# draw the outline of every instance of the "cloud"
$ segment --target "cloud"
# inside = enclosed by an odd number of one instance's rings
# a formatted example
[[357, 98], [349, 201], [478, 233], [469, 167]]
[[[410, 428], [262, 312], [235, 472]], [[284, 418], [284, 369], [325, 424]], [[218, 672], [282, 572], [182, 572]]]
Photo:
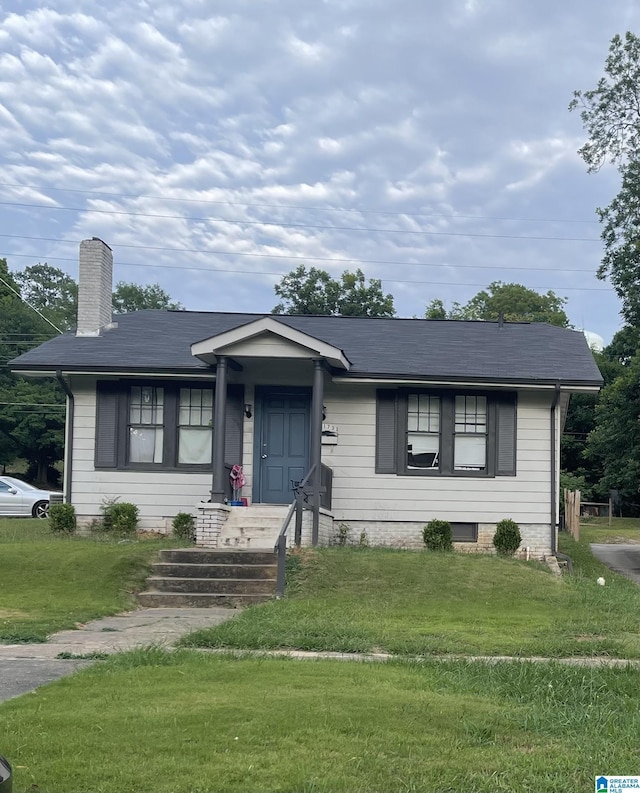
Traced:
[[463, 302], [497, 278], [568, 292], [570, 313], [598, 318], [596, 330], [608, 338], [618, 324], [616, 298], [593, 278], [601, 251], [600, 243], [512, 239], [516, 236], [598, 238], [598, 224], [567, 222], [592, 219], [594, 206], [606, 204], [615, 189], [615, 174], [587, 177], [575, 152], [581, 141], [580, 119], [565, 112], [572, 89], [593, 85], [601, 72], [610, 37], [632, 18], [632, 0], [616, 0], [587, 8], [577, 0], [510, 3], [505, 0], [399, 1], [330, 0], [323, 2], [221, 0], [214, 9], [204, 0], [96, 4], [87, 0], [58, 0], [53, 9], [11, 0], [0, 17], [0, 153], [3, 182], [27, 187], [3, 187], [4, 201], [60, 208], [3, 206], [4, 225], [25, 238], [3, 241], [12, 268], [47, 259], [75, 274], [76, 240], [96, 234], [114, 246], [118, 279], [160, 282], [174, 298], [196, 309], [269, 310], [276, 300], [271, 287], [278, 277], [302, 261], [337, 272], [360, 265], [339, 259], [367, 260], [362, 269], [394, 293], [400, 314], [419, 314], [432, 296]]

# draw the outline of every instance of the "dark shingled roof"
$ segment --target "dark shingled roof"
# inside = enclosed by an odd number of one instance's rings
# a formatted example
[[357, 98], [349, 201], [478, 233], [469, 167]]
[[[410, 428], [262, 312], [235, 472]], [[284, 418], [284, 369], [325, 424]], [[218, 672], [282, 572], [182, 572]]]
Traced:
[[583, 333], [540, 323], [508, 323], [464, 321], [268, 315], [177, 311], [142, 311], [113, 317], [118, 327], [103, 332], [99, 337], [77, 337], [71, 332], [58, 336], [12, 361], [13, 370], [134, 371], [206, 371], [210, 367], [190, 354], [191, 344], [267, 316], [341, 349], [353, 366], [347, 376], [379, 376], [532, 383], [558, 381], [568, 384], [599, 386], [602, 379]]

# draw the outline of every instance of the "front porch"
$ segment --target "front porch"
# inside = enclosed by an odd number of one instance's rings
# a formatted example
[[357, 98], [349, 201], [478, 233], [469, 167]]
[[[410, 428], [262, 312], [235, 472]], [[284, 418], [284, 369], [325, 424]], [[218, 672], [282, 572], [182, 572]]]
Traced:
[[[225, 427], [225, 432], [213, 432], [211, 499], [197, 504], [196, 545], [205, 548], [231, 547], [274, 548], [281, 535], [287, 544], [327, 544], [331, 537], [333, 520], [331, 512], [332, 470], [322, 463], [325, 379], [329, 367], [347, 370], [350, 365], [342, 351], [270, 318], [263, 319], [192, 345], [192, 354], [215, 368], [216, 384], [213, 411], [213, 427]], [[248, 506], [231, 506], [232, 495], [229, 475], [232, 464], [243, 464], [247, 481], [241, 496], [248, 502]], [[232, 389], [241, 390], [243, 402], [241, 411], [228, 400]]]

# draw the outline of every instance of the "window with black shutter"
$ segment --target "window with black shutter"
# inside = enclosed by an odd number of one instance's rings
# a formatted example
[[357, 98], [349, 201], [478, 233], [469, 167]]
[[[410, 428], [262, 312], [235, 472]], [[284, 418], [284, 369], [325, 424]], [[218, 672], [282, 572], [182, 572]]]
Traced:
[[[122, 380], [118, 381], [101, 381], [97, 383], [96, 399], [95, 468], [149, 470], [210, 470], [212, 462], [214, 388], [205, 388], [202, 383], [186, 383]], [[228, 385], [227, 396], [225, 438], [225, 459], [229, 464], [242, 463], [243, 389], [242, 385]]]
[[516, 476], [516, 394], [506, 394], [420, 389], [378, 389], [376, 403], [376, 473], [394, 473], [399, 475], [440, 476]]

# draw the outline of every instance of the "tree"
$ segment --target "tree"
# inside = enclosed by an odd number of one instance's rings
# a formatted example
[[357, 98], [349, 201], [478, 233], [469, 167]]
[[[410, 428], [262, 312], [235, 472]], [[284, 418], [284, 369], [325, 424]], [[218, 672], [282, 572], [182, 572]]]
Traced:
[[56, 334], [55, 330], [21, 300], [19, 280], [8, 269], [6, 260], [0, 260], [0, 356], [2, 363], [0, 370], [0, 400], [3, 404], [0, 410], [0, 462], [3, 466], [11, 463], [18, 457], [25, 459], [37, 472], [38, 481], [45, 484], [47, 468], [61, 458], [64, 420], [64, 396], [56, 382], [45, 379], [28, 379], [13, 375], [6, 364], [12, 359], [34, 347]]
[[64, 446], [64, 419], [65, 413], [64, 400], [58, 383], [51, 379], [30, 379], [19, 377], [9, 392], [11, 403], [3, 408], [0, 428], [8, 432], [15, 445], [16, 455], [27, 460], [33, 470], [36, 481], [45, 484], [48, 478], [48, 468], [62, 458]]
[[628, 508], [633, 504], [637, 510], [640, 499], [640, 352], [624, 368], [623, 373], [603, 389], [596, 411], [596, 427], [590, 435], [587, 444], [586, 457], [603, 471], [599, 484], [602, 493], [614, 488], [619, 491]]
[[[588, 484], [589, 490], [599, 487], [602, 474], [600, 463], [593, 458], [586, 455], [587, 442], [590, 435], [597, 426], [596, 410], [602, 395], [592, 394], [572, 394], [570, 401], [561, 443], [561, 469], [568, 474], [584, 478]], [[624, 370], [622, 362], [611, 352], [616, 337], [602, 353], [592, 352], [604, 381], [605, 388], [616, 380]]]
[[580, 109], [580, 116], [589, 140], [579, 150], [589, 173], [598, 172], [606, 161], [618, 165], [621, 176], [621, 189], [609, 206], [596, 210], [603, 227], [601, 237], [604, 243], [604, 255], [597, 276], [602, 280], [609, 277], [622, 303], [622, 313], [629, 324], [640, 326], [640, 38], [628, 30], [623, 38], [618, 35], [613, 37], [605, 64], [605, 76], [600, 79], [595, 89], [586, 91], [575, 91], [568, 110]]
[[568, 318], [563, 308], [567, 300], [558, 296], [552, 291], [543, 294], [519, 284], [507, 284], [497, 281], [491, 283], [486, 290], [482, 290], [463, 306], [455, 302], [448, 313], [442, 300], [436, 298], [428, 304], [425, 313], [426, 319], [458, 319], [495, 321], [502, 315], [505, 321], [546, 322], [550, 324], [565, 327], [569, 326]]
[[77, 298], [78, 288], [75, 280], [59, 269], [45, 264], [38, 264], [26, 267], [22, 272], [15, 273], [15, 280], [20, 286], [21, 295], [25, 301], [46, 316], [54, 325], [62, 330], [67, 330], [75, 325], [77, 314]]
[[395, 313], [392, 294], [383, 294], [381, 281], [377, 279], [369, 279], [368, 285], [364, 273], [358, 268], [354, 274], [344, 270], [339, 281], [334, 279], [325, 271], [312, 267], [308, 271], [303, 264], [282, 278], [274, 288], [275, 294], [283, 300], [272, 309], [273, 314], [291, 314], [382, 317], [392, 317]]
[[157, 284], [145, 286], [120, 281], [116, 284], [113, 294], [112, 302], [114, 314], [128, 313], [147, 309], [182, 310], [183, 306], [178, 302], [172, 302], [170, 296]]

